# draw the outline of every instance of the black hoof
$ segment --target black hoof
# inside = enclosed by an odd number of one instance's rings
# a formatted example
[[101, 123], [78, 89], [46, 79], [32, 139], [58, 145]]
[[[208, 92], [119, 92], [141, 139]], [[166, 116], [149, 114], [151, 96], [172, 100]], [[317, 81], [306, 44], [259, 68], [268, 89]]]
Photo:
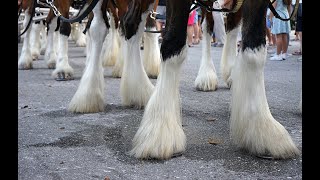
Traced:
[[157, 76], [155, 75], [149, 75], [149, 78], [153, 79], [157, 79]]

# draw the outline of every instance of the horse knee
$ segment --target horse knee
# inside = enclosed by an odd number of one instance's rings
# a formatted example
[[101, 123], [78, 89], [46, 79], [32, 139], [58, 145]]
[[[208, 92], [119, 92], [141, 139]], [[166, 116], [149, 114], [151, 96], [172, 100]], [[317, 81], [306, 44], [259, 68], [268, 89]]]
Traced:
[[68, 37], [70, 35], [71, 31], [71, 27], [70, 23], [64, 22], [63, 21], [60, 27], [60, 34], [64, 35]]

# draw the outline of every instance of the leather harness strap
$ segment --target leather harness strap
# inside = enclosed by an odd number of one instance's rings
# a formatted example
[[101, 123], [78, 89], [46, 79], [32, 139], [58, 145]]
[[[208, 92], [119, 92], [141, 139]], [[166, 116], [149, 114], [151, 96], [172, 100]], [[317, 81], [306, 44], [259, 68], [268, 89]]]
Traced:
[[92, 0], [90, 4], [88, 5], [86, 2], [85, 5], [83, 7], [79, 7], [81, 8], [79, 11], [78, 15], [76, 17], [68, 19], [68, 18], [63, 17], [59, 11], [54, 4], [54, 0], [46, 0], [46, 2], [50, 7], [55, 15], [56, 16], [61, 20], [61, 21], [70, 23], [79, 22], [85, 18], [91, 12], [95, 6], [99, 1], [100, 0]]
[[[23, 32], [19, 35], [17, 36], [20, 37], [21, 36], [27, 31], [31, 24], [33, 18], [35, 14], [35, 8], [37, 5], [37, 1], [35, 0], [33, 2], [33, 6], [31, 12], [30, 19], [28, 23]], [[20, 12], [18, 15], [19, 18], [20, 14]], [[22, 3], [21, 4], [22, 6]]]
[[155, 0], [153, 11], [156, 12], [157, 7], [159, 2], [159, 0]]

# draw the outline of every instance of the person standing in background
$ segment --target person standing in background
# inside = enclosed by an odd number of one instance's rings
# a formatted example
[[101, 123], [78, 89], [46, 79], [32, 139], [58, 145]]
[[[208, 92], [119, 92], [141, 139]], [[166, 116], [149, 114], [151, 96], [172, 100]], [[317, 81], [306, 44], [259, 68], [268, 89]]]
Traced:
[[[166, 0], [159, 0], [157, 8], [156, 7], [156, 12], [160, 15], [165, 17], [166, 15]], [[160, 31], [161, 31], [165, 23], [165, 19], [157, 19], [156, 24], [157, 26], [157, 30]], [[162, 31], [159, 37], [159, 40], [162, 41], [163, 36], [163, 32]]]
[[194, 23], [196, 12], [196, 10], [194, 10], [190, 12], [189, 15], [187, 29], [187, 42], [189, 47], [193, 47], [193, 41], [194, 27]]
[[270, 16], [270, 12], [271, 12], [269, 8], [267, 8], [266, 17], [266, 33], [268, 41], [269, 42], [267, 48], [267, 52], [271, 54], [272, 53], [271, 57], [272, 55], [273, 57], [276, 53], [275, 54], [276, 42], [276, 37], [275, 35], [271, 33], [272, 25], [273, 27]]
[[[275, 17], [273, 13], [271, 11], [270, 15], [271, 21], [273, 24], [271, 31], [271, 33], [275, 34], [276, 36], [276, 42], [277, 46], [276, 53], [273, 57], [270, 58], [270, 60], [277, 61], [285, 60], [287, 56], [288, 42], [288, 32], [289, 34], [291, 30], [290, 27], [290, 22], [281, 20]], [[289, 14], [287, 6], [283, 2], [283, 0], [278, 0], [273, 3], [273, 6], [278, 14], [283, 18], [289, 18]]]
[[267, 9], [266, 20], [266, 34], [268, 42], [268, 47], [273, 46], [273, 44], [271, 36], [271, 22], [268, 16], [269, 8]]
[[[302, 55], [302, 0], [299, 1], [298, 9], [296, 17], [296, 27], [295, 25], [296, 29], [295, 30], [299, 38], [300, 45], [300, 49], [294, 52], [293, 55]], [[292, 4], [293, 6], [295, 5], [295, 1], [294, 0]], [[297, 60], [302, 60], [302, 57], [301, 57]]]
[[[215, 11], [212, 11], [213, 21], [214, 19], [214, 25], [213, 29], [215, 37], [216, 42], [212, 45], [215, 47], [222, 47], [224, 45], [225, 41], [226, 32], [225, 29], [225, 25], [223, 13]], [[219, 1], [215, 1], [214, 3], [213, 1], [213, 8], [217, 9], [221, 9], [221, 6]]]
[[202, 14], [201, 8], [197, 8], [198, 20], [199, 34], [199, 40], [202, 40], [202, 30], [201, 26]]
[[194, 29], [194, 33], [193, 44], [196, 45], [200, 43], [199, 32], [199, 28], [200, 30], [198, 22], [199, 21], [198, 14], [198, 10], [196, 9], [200, 9], [199, 7], [195, 9], [194, 23], [193, 27]]

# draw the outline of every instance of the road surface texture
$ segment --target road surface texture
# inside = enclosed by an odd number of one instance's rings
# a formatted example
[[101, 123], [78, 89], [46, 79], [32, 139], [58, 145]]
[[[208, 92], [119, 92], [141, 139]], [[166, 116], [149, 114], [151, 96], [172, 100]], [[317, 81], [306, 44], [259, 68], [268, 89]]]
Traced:
[[[186, 151], [181, 156], [166, 160], [139, 160], [127, 154], [131, 147], [131, 141], [137, 130], [143, 115], [143, 109], [136, 109], [122, 106], [120, 98], [120, 79], [111, 77], [112, 67], [106, 68], [104, 72], [105, 85], [105, 112], [86, 114], [76, 114], [67, 111], [67, 107], [78, 87], [85, 65], [84, 47], [76, 47], [74, 42], [69, 39], [69, 56], [70, 64], [74, 69], [74, 80], [68, 81], [56, 81], [51, 77], [52, 69], [48, 69], [42, 55], [34, 64], [32, 70], [18, 70], [18, 180], [103, 180], [107, 177], [112, 180], [177, 179], [193, 180], [198, 179], [220, 179], [224, 180], [237, 179], [271, 180], [296, 179], [302, 179], [302, 156], [286, 160], [274, 160], [262, 159], [239, 150], [229, 140], [229, 128], [231, 91], [227, 87], [222, 78], [220, 70], [220, 59], [223, 47], [210, 47], [219, 80], [218, 89], [212, 92], [200, 92], [195, 89], [194, 82], [200, 65], [201, 49], [201, 44], [189, 48], [187, 59], [182, 67], [180, 86], [183, 128], [187, 139]], [[265, 86], [267, 99], [272, 115], [287, 129], [300, 151], [302, 151], [302, 116], [298, 109], [302, 84], [302, 62], [297, 60], [299, 56], [290, 56], [284, 61], [269, 61], [270, 53], [265, 65]], [[289, 54], [298, 49], [299, 45], [298, 41], [290, 41]], [[214, 145], [209, 143], [210, 138], [218, 139], [221, 143]], [[20, 56], [22, 43], [17, 47]], [[151, 79], [152, 83], [156, 84], [156, 79]]]

